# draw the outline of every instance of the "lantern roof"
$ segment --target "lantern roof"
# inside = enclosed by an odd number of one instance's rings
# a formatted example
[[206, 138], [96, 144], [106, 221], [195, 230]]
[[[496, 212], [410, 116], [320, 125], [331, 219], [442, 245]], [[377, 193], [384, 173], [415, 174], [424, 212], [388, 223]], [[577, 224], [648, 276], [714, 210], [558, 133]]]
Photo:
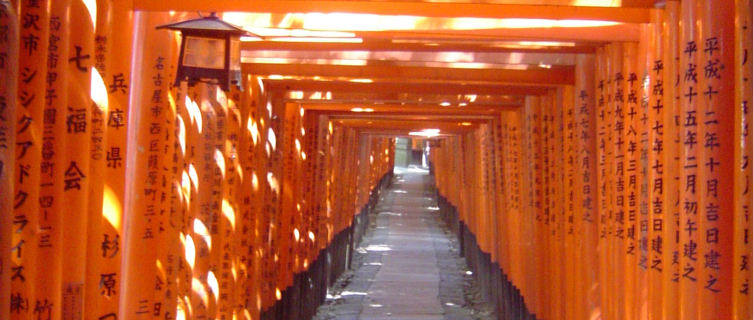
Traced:
[[250, 33], [239, 27], [219, 19], [214, 12], [209, 16], [164, 25], [158, 26], [157, 29], [165, 29], [181, 31], [208, 32], [214, 32], [239, 35], [247, 35]]

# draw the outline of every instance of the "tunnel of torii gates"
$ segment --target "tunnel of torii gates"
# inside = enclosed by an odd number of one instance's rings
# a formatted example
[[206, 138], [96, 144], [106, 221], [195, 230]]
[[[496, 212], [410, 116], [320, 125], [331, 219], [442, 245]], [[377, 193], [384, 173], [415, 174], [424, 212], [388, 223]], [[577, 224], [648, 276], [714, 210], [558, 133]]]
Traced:
[[[343, 271], [381, 187], [390, 179], [395, 158], [395, 137], [416, 133], [431, 144], [431, 160], [441, 207], [437, 214], [450, 221], [485, 296], [496, 306], [501, 318], [536, 319], [752, 319], [750, 227], [751, 185], [750, 97], [751, 1], [554, 0], [481, 2], [232, 0], [2, 0], [0, 4], [0, 307], [0, 319], [308, 319], [326, 294], [327, 287]], [[180, 33], [155, 27], [212, 13], [250, 33], [241, 42], [242, 81], [225, 89], [212, 82], [176, 83]]]

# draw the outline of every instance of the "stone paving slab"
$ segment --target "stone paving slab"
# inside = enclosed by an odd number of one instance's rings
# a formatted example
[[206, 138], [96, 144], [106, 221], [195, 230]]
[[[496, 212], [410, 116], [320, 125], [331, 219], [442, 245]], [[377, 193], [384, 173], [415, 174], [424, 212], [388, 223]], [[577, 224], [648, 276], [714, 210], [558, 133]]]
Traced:
[[315, 316], [314, 320], [380, 320], [384, 319], [417, 320], [440, 320], [447, 319], [458, 320], [491, 319], [487, 314], [472, 308], [481, 304], [468, 302], [467, 285], [470, 279], [465, 273], [463, 260], [457, 256], [457, 242], [447, 230], [443, 229], [436, 212], [436, 200], [432, 186], [431, 178], [426, 171], [412, 169], [396, 175], [391, 186], [381, 197], [375, 209], [375, 217], [354, 257], [354, 270], [346, 272], [334, 287], [328, 299]]

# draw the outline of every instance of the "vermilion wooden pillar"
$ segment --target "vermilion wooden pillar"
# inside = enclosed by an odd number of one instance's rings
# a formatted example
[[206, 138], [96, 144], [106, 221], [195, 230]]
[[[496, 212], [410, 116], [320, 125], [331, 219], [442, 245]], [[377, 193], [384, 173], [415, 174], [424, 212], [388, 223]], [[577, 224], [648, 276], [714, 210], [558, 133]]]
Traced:
[[241, 307], [245, 301], [245, 286], [240, 285], [240, 279], [243, 273], [243, 263], [240, 258], [246, 250], [241, 247], [242, 231], [241, 225], [243, 219], [240, 213], [240, 208], [237, 194], [245, 193], [240, 184], [239, 145], [239, 138], [242, 127], [242, 118], [240, 113], [241, 93], [236, 87], [231, 87], [230, 91], [226, 93], [226, 101], [218, 101], [225, 104], [226, 124], [227, 132], [221, 147], [224, 159], [226, 171], [223, 188], [223, 197], [221, 201], [222, 221], [224, 225], [221, 236], [223, 238], [224, 244], [221, 254], [219, 273], [218, 277], [220, 282], [220, 292], [216, 293], [220, 299], [220, 312], [218, 316], [230, 318], [237, 317], [243, 317]]
[[515, 262], [509, 272], [510, 280], [519, 287], [521, 279], [523, 279], [525, 267], [522, 257], [522, 250], [520, 241], [515, 241], [512, 239], [518, 239], [522, 236], [521, 231], [521, 218], [522, 212], [524, 187], [522, 178], [524, 173], [522, 162], [524, 143], [522, 132], [523, 128], [523, 114], [519, 111], [513, 111], [508, 114], [509, 127], [510, 135], [509, 135], [511, 151], [511, 156], [510, 160], [512, 164], [511, 177], [510, 181], [511, 187], [510, 193], [512, 200], [512, 205], [509, 218], [509, 223], [511, 234], [511, 249], [512, 253], [510, 259]]
[[[563, 153], [564, 147], [564, 117], [563, 108], [553, 108], [554, 120], [554, 140], [559, 142], [553, 146], [552, 152], [555, 163], [554, 177], [556, 187], [554, 200], [555, 202], [555, 209], [551, 221], [553, 229], [552, 240], [553, 241], [552, 250], [554, 250], [553, 260], [555, 273], [553, 283], [554, 292], [553, 313], [562, 315], [566, 313], [566, 307], [565, 305], [567, 288], [564, 275], [565, 271], [565, 223], [566, 215], [565, 186], [565, 177], [564, 170], [565, 166]], [[548, 94], [553, 101], [553, 105], [557, 106], [561, 106], [563, 102], [562, 90], [549, 90]]]
[[672, 83], [671, 79], [680, 79], [679, 56], [679, 3], [675, 1], [668, 1], [664, 10], [664, 22], [662, 26], [663, 49], [662, 64], [664, 70], [663, 76], [667, 81], [663, 83], [664, 126], [665, 146], [663, 161], [664, 165], [663, 185], [665, 192], [663, 202], [665, 215], [662, 226], [663, 244], [663, 251], [662, 260], [664, 266], [662, 276], [662, 319], [677, 319], [679, 315], [680, 265], [680, 257], [681, 249], [679, 245], [680, 217], [682, 208], [680, 182], [680, 175], [682, 171], [680, 153], [682, 149], [680, 119], [680, 112], [681, 102], [678, 98], [680, 93], [679, 82]]
[[211, 247], [205, 261], [205, 269], [198, 270], [201, 275], [200, 279], [205, 282], [209, 299], [207, 304], [206, 317], [220, 317], [222, 313], [220, 297], [222, 288], [220, 283], [222, 268], [216, 266], [221, 266], [223, 257], [223, 248], [226, 244], [223, 234], [227, 221], [222, 211], [223, 190], [227, 173], [227, 167], [223, 154], [225, 140], [227, 136], [227, 115], [224, 110], [227, 98], [225, 94], [218, 86], [211, 84], [205, 84], [202, 94], [200, 106], [205, 119], [206, 131], [202, 138], [202, 156], [210, 161], [210, 165], [206, 167], [203, 175], [200, 179], [205, 187], [200, 193], [202, 204], [201, 213], [202, 221], [208, 229], [208, 233], [211, 241]]
[[625, 49], [623, 44], [616, 44], [611, 48], [610, 57], [610, 67], [611, 96], [611, 109], [613, 121], [612, 126], [613, 134], [612, 165], [614, 178], [613, 209], [613, 246], [611, 255], [614, 273], [613, 288], [615, 293], [612, 305], [615, 319], [626, 319], [628, 304], [633, 301], [628, 298], [631, 291], [627, 285], [627, 278], [629, 274], [626, 269], [626, 263], [628, 243], [627, 232], [628, 227], [626, 207], [628, 194], [625, 178], [626, 172], [626, 155], [625, 124], [626, 120], [625, 111], [625, 72], [624, 59]]
[[679, 319], [699, 319], [698, 309], [699, 297], [699, 284], [704, 279], [699, 279], [702, 259], [699, 253], [699, 245], [700, 237], [698, 228], [700, 209], [700, 200], [703, 189], [702, 178], [698, 176], [702, 168], [699, 140], [699, 126], [698, 115], [703, 112], [698, 109], [700, 87], [698, 81], [698, 72], [699, 58], [697, 39], [697, 28], [696, 21], [698, 13], [694, 1], [682, 1], [681, 5], [679, 46], [680, 56], [679, 73], [680, 77], [679, 94], [680, 106], [679, 113], [681, 117], [680, 124], [681, 137], [680, 162], [681, 167], [679, 184], [681, 209], [680, 214], [680, 241], [678, 249], [680, 255], [679, 278], [680, 285], [679, 296]]
[[[623, 235], [624, 251], [619, 254], [624, 256], [623, 268], [624, 272], [623, 285], [625, 292], [624, 315], [625, 319], [639, 319], [639, 310], [637, 298], [638, 285], [637, 281], [638, 263], [638, 241], [639, 223], [638, 225], [640, 183], [641, 179], [639, 164], [640, 150], [638, 146], [640, 142], [638, 123], [639, 119], [638, 86], [639, 82], [636, 70], [636, 65], [639, 60], [638, 43], [624, 43], [623, 47], [622, 62], [622, 72], [616, 76], [615, 80], [622, 90], [622, 97], [616, 92], [615, 99], [622, 100], [618, 116], [622, 118], [621, 123], [617, 124], [622, 126], [621, 145], [623, 158], [618, 158], [618, 164], [622, 161], [622, 182], [624, 189], [622, 202], [624, 234]], [[620, 183], [618, 179], [618, 189]]]
[[[109, 48], [106, 44], [106, 40], [111, 21], [111, 2], [99, 0], [93, 4], [95, 18], [93, 39], [95, 44], [92, 48], [92, 71], [90, 97], [93, 101], [90, 126], [91, 133], [89, 153], [90, 159], [89, 174], [95, 177], [106, 177], [106, 127], [106, 122], [109, 108], [108, 89], [105, 82], [107, 77], [108, 61], [107, 57]], [[99, 284], [102, 279], [102, 257], [92, 253], [101, 250], [102, 240], [98, 237], [86, 236], [86, 249], [87, 255], [84, 294], [89, 314], [100, 314], [100, 305], [102, 295]], [[97, 178], [91, 180], [88, 189], [86, 235], [102, 234], [103, 222], [103, 207], [105, 179]]]
[[[37, 289], [37, 299], [44, 305], [60, 306], [62, 302], [62, 271], [63, 251], [61, 245], [51, 245], [62, 243], [62, 234], [65, 227], [63, 211], [65, 207], [63, 175], [58, 168], [64, 165], [64, 156], [66, 148], [66, 142], [63, 138], [66, 134], [66, 119], [68, 100], [67, 83], [68, 67], [60, 62], [55, 64], [49, 63], [47, 73], [53, 81], [47, 82], [47, 90], [55, 95], [46, 95], [43, 134], [42, 156], [40, 166], [41, 170], [39, 236], [40, 240], [44, 240], [44, 245], [40, 242], [37, 273], [34, 277], [38, 280]], [[69, 30], [69, 17], [71, 1], [58, 1], [51, 4], [50, 24], [49, 55], [68, 56]], [[61, 308], [51, 308], [44, 312], [54, 318], [61, 318]]]
[[535, 251], [535, 222], [537, 213], [536, 204], [536, 194], [537, 190], [536, 179], [536, 164], [538, 131], [536, 110], [538, 107], [539, 101], [538, 97], [528, 96], [526, 100], [522, 114], [524, 130], [523, 133], [523, 157], [530, 160], [524, 162], [520, 173], [523, 177], [524, 190], [522, 196], [523, 200], [523, 209], [520, 214], [521, 232], [521, 253], [526, 272], [522, 273], [517, 285], [520, 289], [522, 294], [532, 309], [531, 312], [535, 312], [536, 304], [536, 284], [535, 279], [528, 270], [537, 270], [536, 260], [533, 251]]
[[575, 186], [576, 167], [575, 160], [576, 155], [575, 148], [575, 98], [572, 86], [566, 86], [562, 89], [562, 98], [561, 102], [563, 134], [561, 143], [563, 170], [563, 209], [562, 213], [564, 248], [564, 269], [562, 275], [565, 282], [564, 293], [564, 301], [571, 301], [572, 305], [566, 306], [566, 319], [574, 319], [579, 316], [577, 279], [578, 265], [577, 231], [578, 223], [576, 216]]
[[328, 195], [327, 191], [329, 187], [328, 183], [329, 161], [328, 153], [329, 127], [330, 123], [325, 115], [316, 115], [315, 122], [317, 126], [316, 139], [316, 152], [310, 155], [316, 163], [317, 169], [314, 184], [314, 189], [316, 200], [315, 204], [319, 221], [317, 228], [318, 231], [315, 238], [316, 250], [323, 250], [328, 240], [328, 229], [331, 222], [331, 213], [329, 209]]
[[63, 170], [64, 186], [63, 190], [65, 225], [62, 238], [64, 243], [62, 276], [63, 286], [63, 318], [72, 317], [87, 310], [84, 300], [85, 296], [87, 229], [89, 202], [89, 189], [93, 181], [103, 177], [92, 176], [90, 165], [92, 161], [91, 156], [92, 137], [95, 129], [92, 123], [92, 112], [96, 109], [91, 98], [91, 85], [93, 62], [91, 56], [94, 50], [94, 32], [96, 13], [79, 0], [71, 2], [70, 13], [71, 17], [81, 17], [81, 22], [70, 25], [68, 76], [68, 108], [65, 119], [66, 123], [66, 151], [63, 164], [59, 169]]
[[596, 51], [595, 84], [595, 109], [596, 121], [595, 126], [596, 154], [595, 158], [596, 168], [596, 203], [598, 210], [598, 243], [599, 267], [600, 308], [602, 316], [608, 316], [610, 311], [609, 299], [611, 295], [609, 288], [609, 245], [611, 238], [611, 231], [610, 227], [611, 211], [610, 201], [612, 195], [608, 192], [612, 186], [608, 183], [610, 168], [608, 158], [607, 148], [611, 141], [611, 122], [607, 116], [607, 99], [609, 88], [607, 83], [609, 76], [606, 49], [602, 47]]
[[277, 145], [282, 151], [282, 169], [280, 178], [281, 186], [281, 208], [280, 212], [281, 216], [281, 224], [280, 233], [278, 238], [281, 246], [280, 255], [280, 260], [282, 264], [282, 270], [283, 274], [279, 288], [283, 290], [290, 284], [292, 279], [289, 275], [296, 271], [295, 260], [295, 254], [297, 247], [297, 240], [294, 236], [293, 230], [297, 227], [296, 222], [296, 209], [295, 188], [293, 184], [295, 172], [294, 145], [295, 133], [293, 132], [295, 125], [295, 118], [297, 111], [296, 105], [291, 103], [285, 103], [279, 110], [280, 124], [278, 133], [282, 141]]
[[[507, 222], [507, 210], [509, 198], [507, 196], [505, 191], [508, 177], [506, 175], [509, 166], [506, 160], [506, 154], [508, 147], [506, 144], [507, 126], [502, 112], [494, 117], [496, 123], [495, 146], [495, 159], [494, 157], [496, 172], [496, 213], [495, 222], [496, 234], [497, 256], [499, 266], [503, 274], [509, 270], [509, 248]], [[442, 170], [452, 170], [448, 152], [454, 139], [448, 138], [443, 141], [444, 145], [441, 149], [442, 165]], [[447, 197], [451, 201], [455, 201], [452, 198], [452, 191], [445, 185], [450, 184], [443, 180], [443, 188], [440, 193]], [[437, 176], [446, 176], [446, 174], [441, 175], [435, 174]], [[436, 167], [435, 172], [440, 169]]]
[[650, 46], [650, 41], [653, 31], [652, 23], [640, 25], [640, 41], [638, 47], [638, 56], [636, 60], [636, 74], [640, 82], [636, 90], [638, 103], [638, 114], [636, 126], [638, 132], [637, 147], [639, 151], [637, 164], [639, 173], [637, 222], [636, 231], [637, 268], [636, 287], [636, 299], [639, 319], [648, 319], [649, 306], [648, 293], [650, 289], [648, 280], [650, 263], [649, 254], [650, 247], [649, 242], [650, 223], [649, 198], [649, 166], [648, 159], [650, 147], [649, 142], [649, 131], [651, 127], [648, 120], [649, 107], [648, 100], [649, 95], [646, 83], [649, 78], [649, 60], [653, 61], [653, 55], [649, 52], [655, 48]]
[[261, 309], [263, 310], [271, 306], [275, 300], [275, 267], [274, 254], [272, 246], [274, 237], [276, 233], [272, 226], [276, 219], [276, 202], [271, 202], [272, 197], [277, 197], [269, 183], [275, 178], [271, 171], [271, 165], [269, 159], [272, 155], [272, 149], [270, 146], [271, 135], [274, 131], [270, 130], [272, 124], [271, 120], [272, 116], [271, 106], [269, 103], [269, 94], [260, 90], [258, 96], [257, 107], [260, 137], [257, 151], [260, 156], [258, 161], [260, 165], [258, 169], [258, 176], [260, 183], [261, 196], [259, 198], [260, 212], [258, 215], [258, 227], [261, 247], [260, 254], [260, 281]]
[[249, 81], [249, 121], [254, 120], [247, 127], [251, 134], [252, 146], [249, 150], [250, 156], [253, 160], [251, 176], [251, 184], [253, 192], [252, 203], [257, 210], [252, 211], [255, 223], [253, 231], [253, 237], [256, 249], [253, 253], [254, 260], [253, 277], [256, 281], [252, 283], [253, 294], [251, 300], [256, 308], [250, 311], [252, 316], [259, 314], [263, 307], [263, 302], [269, 286], [263, 282], [266, 257], [269, 253], [266, 246], [269, 224], [263, 201], [267, 187], [266, 172], [267, 161], [262, 161], [266, 155], [265, 150], [267, 131], [264, 125], [269, 123], [269, 115], [265, 109], [266, 105], [263, 101], [265, 94], [262, 83], [259, 78], [251, 77]]
[[[159, 242], [160, 230], [159, 224], [160, 211], [163, 207], [162, 194], [161, 168], [166, 162], [164, 134], [173, 130], [166, 122], [169, 107], [168, 94], [169, 77], [168, 72], [169, 66], [174, 65], [171, 46], [150, 47], [149, 43], [174, 43], [174, 35], [168, 32], [154, 30], [155, 26], [170, 22], [168, 13], [137, 13], [134, 19], [136, 38], [133, 49], [139, 62], [133, 66], [133, 80], [131, 90], [134, 92], [129, 120], [133, 125], [129, 126], [128, 145], [133, 147], [126, 157], [126, 194], [123, 219], [123, 251], [124, 267], [119, 278], [115, 279], [120, 290], [119, 316], [137, 319], [153, 314], [162, 298], [155, 296], [155, 280], [157, 276], [157, 268], [156, 263], [157, 253], [154, 249]], [[193, 243], [200, 239], [192, 238]]]
[[560, 198], [561, 192], [560, 166], [562, 161], [558, 156], [559, 141], [561, 124], [561, 115], [558, 108], [554, 108], [556, 100], [551, 91], [545, 97], [549, 107], [545, 108], [546, 119], [547, 151], [547, 196], [548, 198], [546, 204], [548, 211], [545, 215], [547, 227], [547, 266], [548, 274], [547, 279], [551, 286], [551, 290], [547, 290], [547, 301], [551, 301], [548, 305], [545, 317], [552, 318], [557, 314], [561, 314], [561, 282], [559, 277], [561, 261], [559, 258], [560, 252], [558, 244], [559, 229], [558, 224], [561, 218], [560, 211], [562, 207], [562, 203]]
[[[15, 141], [16, 125], [17, 91], [18, 63], [5, 63], [0, 65], [0, 101], [3, 107], [0, 113], [0, 252], [10, 252], [13, 241], [13, 213], [15, 190], [14, 186], [16, 178], [14, 173], [16, 165]], [[3, 3], [0, 7], [0, 28], [7, 30], [7, 40], [3, 38], [0, 43], [0, 54], [5, 54], [10, 61], [18, 61], [19, 39], [17, 17], [18, 13], [10, 3]], [[12, 260], [10, 254], [2, 254], [0, 258], [0, 301], [10, 301], [11, 295], [11, 270]], [[0, 308], [0, 318], [10, 318], [10, 308]]]
[[[104, 79], [107, 86], [108, 102], [108, 109], [104, 119], [106, 140], [104, 148], [105, 177], [103, 189], [102, 222], [101, 234], [89, 235], [101, 245], [98, 251], [89, 254], [102, 258], [100, 273], [108, 275], [115, 274], [119, 279], [122, 275], [123, 231], [126, 170], [126, 156], [128, 152], [127, 136], [129, 120], [131, 83], [131, 61], [133, 30], [133, 13], [124, 1], [111, 1], [109, 25], [106, 32], [98, 32], [102, 38], [95, 39], [95, 47], [106, 46], [104, 51], [106, 63]], [[106, 290], [100, 291], [99, 316], [117, 313], [121, 290]]]
[[534, 158], [532, 170], [533, 182], [533, 210], [532, 215], [534, 223], [533, 234], [531, 238], [534, 243], [533, 250], [532, 263], [534, 266], [535, 273], [543, 276], [534, 278], [533, 293], [533, 297], [531, 309], [531, 313], [536, 314], [539, 318], [544, 316], [547, 303], [543, 296], [547, 283], [545, 282], [546, 258], [546, 247], [545, 212], [546, 200], [545, 193], [547, 187], [544, 182], [546, 173], [545, 168], [546, 155], [545, 138], [545, 124], [546, 118], [543, 111], [550, 106], [544, 105], [547, 101], [543, 96], [537, 98], [533, 107], [533, 122], [534, 129], [533, 133], [534, 143]]
[[698, 134], [698, 191], [700, 196], [698, 220], [699, 245], [698, 256], [699, 261], [698, 280], [699, 300], [697, 304], [700, 319], [708, 319], [716, 317], [723, 319], [732, 319], [732, 283], [733, 271], [741, 266], [733, 266], [734, 212], [734, 193], [726, 190], [734, 190], [734, 175], [736, 171], [734, 166], [735, 132], [735, 82], [734, 75], [737, 68], [727, 67], [735, 65], [735, 32], [734, 28], [735, 6], [733, 1], [718, 2], [703, 0], [697, 0], [696, 5], [697, 14], [695, 22], [698, 27], [695, 37], [697, 66], [698, 90], [697, 119], [699, 127]]
[[251, 81], [250, 76], [244, 76], [242, 79], [245, 90], [240, 96], [240, 130], [238, 138], [238, 146], [239, 180], [238, 187], [246, 192], [236, 192], [236, 200], [239, 206], [239, 219], [238, 224], [241, 231], [240, 248], [240, 279], [239, 289], [244, 291], [248, 304], [244, 305], [242, 316], [251, 318], [258, 317], [259, 303], [257, 299], [258, 291], [258, 256], [257, 252], [259, 248], [256, 229], [258, 224], [256, 215], [259, 210], [256, 203], [259, 193], [259, 177], [253, 161], [257, 156], [255, 151], [258, 143], [258, 123], [254, 100], [254, 95], [258, 94], [258, 87]]
[[[753, 35], [750, 31], [753, 26], [753, 7], [749, 1], [735, 1], [736, 16], [735, 47], [735, 96], [735, 143], [734, 172], [735, 184], [734, 253], [733, 266], [742, 266], [752, 258], [749, 237], [751, 230], [752, 221], [749, 215], [753, 207], [753, 200], [750, 189], [753, 182], [753, 169], [749, 163], [753, 156], [753, 146], [751, 142], [752, 135], [749, 130], [753, 120], [753, 113], [750, 109], [753, 105], [751, 98], [753, 90], [750, 85], [753, 77], [753, 62], [749, 61], [748, 55], [753, 53]], [[752, 269], [734, 268], [732, 292], [733, 311], [732, 316], [734, 320], [749, 319], [753, 314], [753, 295], [749, 290]]]
[[596, 145], [596, 122], [597, 112], [595, 104], [595, 56], [577, 55], [576, 61], [575, 105], [574, 107], [576, 127], [576, 168], [578, 168], [576, 177], [577, 207], [580, 211], [579, 218], [581, 222], [581, 255], [582, 259], [581, 270], [582, 278], [579, 282], [580, 290], [583, 296], [582, 317], [594, 318], [601, 314], [600, 303], [601, 290], [598, 275], [599, 275], [598, 242], [599, 236], [598, 205], [596, 195], [597, 162]]
[[49, 1], [41, 1], [34, 3], [20, 3], [19, 17], [23, 15], [35, 17], [35, 24], [19, 24], [20, 38], [31, 39], [27, 42], [20, 44], [18, 57], [17, 96], [18, 105], [15, 109], [16, 134], [14, 140], [9, 142], [16, 145], [15, 164], [11, 172], [14, 172], [13, 219], [12, 224], [11, 263], [5, 267], [11, 271], [11, 319], [24, 319], [32, 314], [36, 296], [34, 291], [38, 245], [35, 228], [38, 224], [40, 181], [40, 168], [44, 106], [45, 102], [41, 93], [45, 91], [45, 76], [47, 68], [47, 55], [49, 28]]
[[[192, 219], [189, 214], [189, 206], [191, 199], [191, 179], [188, 173], [188, 164], [191, 158], [187, 153], [187, 139], [188, 131], [193, 129], [191, 117], [188, 113], [188, 91], [186, 82], [174, 88], [168, 97], [169, 107], [167, 111], [168, 123], [172, 124], [172, 131], [164, 139], [170, 143], [165, 150], [170, 159], [165, 167], [167, 172], [165, 172], [166, 184], [165, 196], [170, 207], [161, 220], [163, 228], [163, 236], [160, 240], [162, 246], [157, 253], [157, 268], [159, 278], [162, 283], [155, 297], [155, 301], [161, 304], [161, 314], [166, 317], [178, 317], [178, 313], [184, 314], [188, 304], [186, 297], [190, 297], [191, 279], [189, 267], [186, 262], [188, 235], [193, 241], [194, 235], [189, 223]], [[104, 222], [107, 231], [107, 218]]]
[[647, 268], [647, 293], [644, 297], [647, 305], [647, 319], [662, 319], [663, 302], [663, 289], [662, 272], [669, 272], [669, 265], [672, 261], [665, 261], [663, 255], [664, 245], [673, 239], [666, 239], [663, 233], [668, 221], [669, 213], [665, 211], [666, 194], [670, 192], [665, 188], [667, 181], [666, 177], [665, 156], [668, 142], [665, 115], [666, 110], [664, 92], [666, 86], [664, 54], [664, 35], [662, 31], [663, 13], [659, 11], [655, 11], [652, 16], [652, 22], [649, 26], [647, 44], [647, 57], [643, 66], [647, 82], [642, 88], [646, 98], [646, 124], [647, 162], [646, 189], [648, 215], [647, 226], [647, 246], [646, 250]]

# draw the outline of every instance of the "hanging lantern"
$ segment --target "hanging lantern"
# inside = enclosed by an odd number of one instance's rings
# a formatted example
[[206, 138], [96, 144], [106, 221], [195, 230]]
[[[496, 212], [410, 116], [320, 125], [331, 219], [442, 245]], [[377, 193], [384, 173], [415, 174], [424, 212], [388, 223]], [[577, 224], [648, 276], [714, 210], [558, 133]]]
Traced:
[[240, 37], [249, 34], [245, 30], [219, 19], [213, 12], [210, 16], [160, 26], [156, 28], [181, 31], [182, 41], [175, 84], [179, 85], [180, 81], [188, 81], [189, 86], [199, 82], [206, 82], [219, 85], [223, 90], [228, 91], [231, 84], [241, 87], [241, 70]]

